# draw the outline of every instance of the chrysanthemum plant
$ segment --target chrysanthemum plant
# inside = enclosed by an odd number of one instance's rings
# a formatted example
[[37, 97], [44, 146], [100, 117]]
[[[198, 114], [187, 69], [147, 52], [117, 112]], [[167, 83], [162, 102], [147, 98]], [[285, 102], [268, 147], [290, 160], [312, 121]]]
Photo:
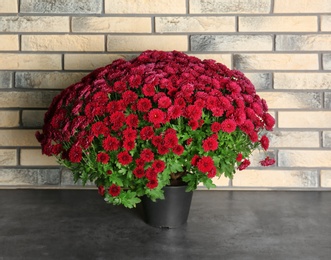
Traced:
[[[121, 204], [130, 208], [140, 202], [140, 197], [146, 195], [154, 200], [163, 198], [163, 187], [167, 185], [187, 185], [187, 191], [195, 190], [200, 182], [208, 188], [215, 187], [212, 178], [223, 176], [232, 178], [237, 169], [242, 171], [250, 164], [249, 157], [255, 149], [268, 150], [269, 141], [265, 133], [272, 130], [275, 120], [269, 113], [266, 102], [258, 96], [252, 83], [239, 71], [231, 70], [224, 65], [213, 60], [202, 60], [180, 52], [146, 51], [130, 61], [119, 59], [104, 67], [97, 69], [85, 77], [79, 82], [68, 87], [55, 97], [45, 116], [42, 132], [37, 132], [36, 136], [42, 147], [43, 154], [56, 156], [60, 164], [72, 170], [75, 181], [81, 179], [84, 184], [89, 181], [94, 182], [105, 201], [117, 205]], [[260, 164], [267, 166], [275, 163], [274, 159], [267, 157]]]

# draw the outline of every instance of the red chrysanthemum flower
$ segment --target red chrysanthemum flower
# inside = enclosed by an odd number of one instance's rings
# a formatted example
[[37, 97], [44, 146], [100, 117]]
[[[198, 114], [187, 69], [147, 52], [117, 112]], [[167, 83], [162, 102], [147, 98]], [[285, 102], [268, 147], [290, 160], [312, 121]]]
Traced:
[[237, 163], [238, 162], [241, 162], [243, 158], [243, 155], [240, 153], [239, 153], [236, 158]]
[[218, 133], [221, 129], [221, 123], [217, 122], [213, 122], [215, 123], [212, 123], [211, 127], [211, 131], [215, 133]]
[[270, 131], [272, 130], [274, 125], [275, 125], [275, 120], [269, 113], [265, 113], [263, 116], [263, 120], [266, 126], [266, 128], [265, 126], [266, 130]]
[[213, 159], [209, 156], [202, 156], [198, 162], [197, 161], [197, 166], [198, 170], [204, 173], [206, 173], [210, 171], [211, 171], [214, 166], [214, 163]]
[[154, 153], [149, 149], [147, 148], [143, 150], [140, 154], [140, 158], [145, 162], [150, 162], [154, 160]]
[[104, 196], [105, 192], [105, 190], [104, 186], [99, 186], [98, 189], [98, 193], [102, 196]]
[[138, 96], [136, 93], [130, 90], [125, 91], [122, 95], [123, 103], [124, 101], [125, 105], [128, 105], [135, 102], [137, 100]]
[[157, 173], [162, 172], [163, 172], [165, 168], [165, 164], [164, 161], [160, 160], [155, 160], [152, 165], [152, 167]]
[[114, 137], [110, 136], [107, 136], [103, 141], [102, 146], [103, 144], [103, 148], [107, 151], [113, 151], [118, 150], [118, 149], [120, 145], [120, 143], [118, 139]]
[[263, 135], [260, 140], [261, 145], [264, 150], [267, 150], [269, 147], [269, 140], [267, 136], [265, 135]]
[[264, 160], [260, 161], [260, 164], [263, 166], [269, 166], [275, 164], [275, 159], [271, 158], [270, 159], [268, 155]]
[[193, 129], [191, 130], [196, 130], [199, 126], [199, 125], [198, 121], [192, 120], [191, 119], [188, 123], [188, 125]]
[[92, 134], [97, 137], [100, 135], [104, 135], [105, 136], [109, 134], [109, 128], [102, 122], [97, 122], [92, 125], [91, 130]]
[[162, 110], [158, 109], [153, 109], [149, 112], [148, 117], [149, 122], [153, 123], [154, 124], [159, 124], [163, 123], [166, 117], [166, 115]]
[[149, 189], [153, 189], [157, 187], [158, 185], [158, 180], [156, 179], [153, 179], [149, 180], [149, 181], [146, 185]]
[[178, 144], [179, 145], [177, 145], [172, 149], [173, 153], [175, 153], [177, 155], [181, 155], [184, 151], [184, 147], [183, 146]]
[[169, 118], [171, 119], [175, 119], [179, 118], [182, 114], [182, 108], [178, 105], [174, 105], [169, 107], [167, 113]]
[[169, 153], [169, 148], [163, 145], [158, 145], [157, 147], [157, 151], [159, 155], [164, 155], [168, 153]]
[[124, 152], [120, 152], [117, 156], [119, 163], [121, 163], [123, 165], [127, 165], [131, 163], [133, 159], [131, 155], [126, 151], [122, 151]]
[[194, 155], [192, 159], [191, 158], [191, 163], [193, 166], [197, 166], [198, 161], [200, 160], [200, 156], [198, 155]]
[[245, 122], [241, 125], [239, 127], [244, 133], [248, 134], [254, 130], [254, 124], [249, 120], [245, 120]]
[[134, 149], [135, 147], [135, 141], [131, 139], [125, 139], [123, 143], [123, 148], [128, 151], [130, 151]]
[[136, 167], [133, 171], [133, 173], [137, 178], [141, 178], [145, 176], [145, 172], [144, 167], [140, 166]]
[[127, 128], [123, 131], [123, 135], [124, 139], [129, 140], [135, 140], [137, 136], [137, 130], [131, 128]]
[[133, 114], [131, 114], [127, 116], [126, 119], [126, 123], [128, 126], [129, 127], [133, 128], [137, 128], [139, 123], [138, 116]]
[[119, 195], [121, 191], [121, 187], [117, 185], [113, 184], [109, 187], [108, 193], [112, 196], [115, 197]]
[[142, 98], [138, 100], [137, 107], [138, 111], [143, 112], [147, 112], [152, 108], [152, 104], [150, 100], [147, 98]]
[[192, 143], [193, 139], [194, 138], [188, 138], [186, 141], [186, 145], [190, 145]]
[[140, 138], [143, 140], [148, 140], [153, 138], [154, 136], [154, 131], [152, 127], [150, 126], [145, 126], [147, 127], [143, 127], [140, 132]]
[[208, 138], [202, 141], [202, 146], [205, 152], [212, 151], [213, 151], [217, 150], [218, 146], [218, 143], [216, 139], [212, 137], [208, 137]]
[[240, 164], [238, 168], [240, 171], [245, 169], [250, 165], [250, 161], [248, 159], [244, 159], [241, 164]]
[[158, 179], [157, 178], [157, 173], [153, 167], [149, 167], [145, 172], [145, 175], [148, 180]]
[[170, 98], [166, 96], [164, 96], [158, 99], [158, 107], [161, 108], [168, 108], [172, 103]]
[[78, 146], [72, 146], [69, 151], [69, 160], [74, 163], [78, 163], [81, 162], [82, 158], [82, 148]]
[[154, 96], [155, 94], [155, 88], [153, 84], [144, 84], [143, 88], [142, 86], [142, 91], [145, 96]]
[[175, 147], [178, 143], [178, 139], [176, 134], [170, 133], [169, 133], [165, 135], [164, 140], [164, 144], [167, 148], [171, 148]]
[[97, 162], [101, 162], [103, 164], [107, 164], [109, 160], [109, 155], [107, 153], [101, 152], [97, 154]]
[[208, 178], [212, 178], [216, 176], [217, 170], [215, 166], [213, 167], [212, 168], [208, 173], [207, 176]]
[[230, 133], [234, 131], [235, 131], [236, 128], [236, 124], [234, 120], [230, 119], [225, 119], [221, 124], [221, 130], [224, 132]]

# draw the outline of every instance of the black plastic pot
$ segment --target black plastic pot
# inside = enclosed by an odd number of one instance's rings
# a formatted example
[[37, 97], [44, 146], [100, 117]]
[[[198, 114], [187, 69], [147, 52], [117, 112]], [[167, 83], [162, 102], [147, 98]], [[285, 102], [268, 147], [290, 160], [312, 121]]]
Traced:
[[166, 186], [164, 189], [165, 200], [158, 200], [155, 202], [152, 201], [146, 196], [142, 198], [142, 203], [145, 215], [145, 219], [148, 224], [155, 227], [164, 228], [174, 228], [179, 227], [187, 222], [188, 217], [190, 209], [193, 192], [185, 192], [187, 186]]

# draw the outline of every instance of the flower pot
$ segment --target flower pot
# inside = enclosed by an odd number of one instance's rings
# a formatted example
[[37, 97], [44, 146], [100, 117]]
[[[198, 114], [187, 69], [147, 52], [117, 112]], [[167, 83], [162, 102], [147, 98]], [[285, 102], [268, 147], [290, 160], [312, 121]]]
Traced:
[[145, 215], [146, 222], [150, 225], [155, 227], [166, 228], [174, 228], [179, 227], [187, 222], [188, 217], [192, 198], [193, 192], [185, 192], [187, 186], [166, 186], [164, 188], [164, 192], [165, 200], [157, 200], [154, 202], [145, 196], [142, 199], [142, 203]]

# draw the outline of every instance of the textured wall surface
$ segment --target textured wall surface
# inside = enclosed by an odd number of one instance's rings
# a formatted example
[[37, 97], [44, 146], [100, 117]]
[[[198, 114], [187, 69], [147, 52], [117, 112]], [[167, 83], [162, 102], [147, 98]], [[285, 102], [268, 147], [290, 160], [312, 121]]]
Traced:
[[53, 97], [67, 86], [80, 80], [85, 74], [118, 58], [130, 59], [146, 49], [156, 49], [170, 51], [175, 49], [202, 58], [212, 58], [230, 67], [242, 70], [255, 85], [260, 96], [267, 100], [272, 114], [276, 117], [277, 123], [275, 130], [270, 134], [271, 144], [270, 154], [276, 157], [278, 164], [269, 168], [260, 168], [257, 163], [263, 155], [253, 153], [251, 167], [245, 171], [236, 173], [234, 180], [222, 178], [216, 181], [219, 187], [235, 189], [249, 188], [296, 189], [331, 189], [331, 1], [325, 0], [118, 0], [0, 0], [0, 188], [22, 186], [53, 187], [66, 187], [73, 184], [71, 172], [58, 166], [54, 158], [42, 155], [34, 134], [42, 125], [43, 116]]

